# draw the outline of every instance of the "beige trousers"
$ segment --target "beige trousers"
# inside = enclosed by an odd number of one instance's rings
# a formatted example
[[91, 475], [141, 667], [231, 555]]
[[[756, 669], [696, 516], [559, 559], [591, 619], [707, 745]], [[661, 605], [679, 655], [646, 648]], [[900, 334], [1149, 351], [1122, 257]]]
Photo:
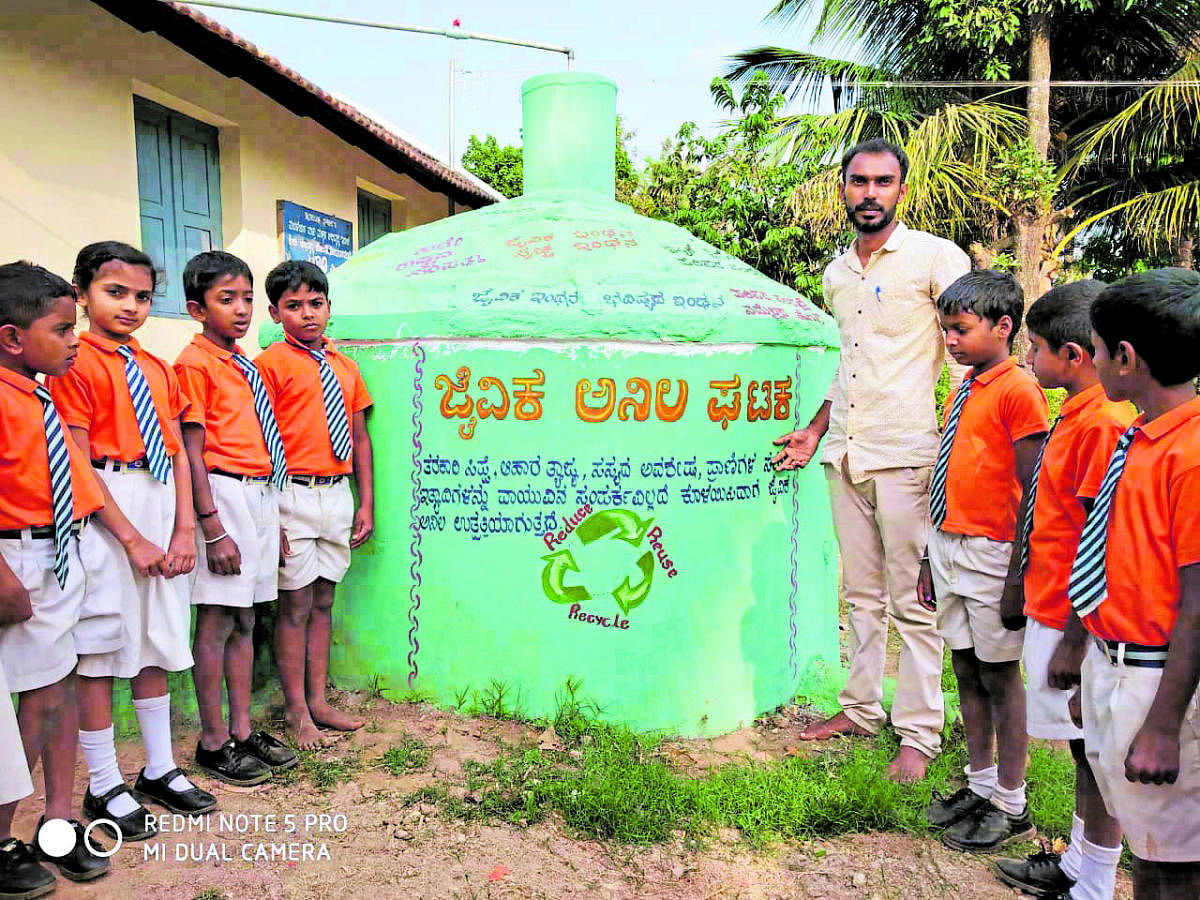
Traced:
[[922, 608], [916, 599], [916, 579], [929, 532], [929, 484], [932, 467], [896, 468], [873, 472], [857, 484], [851, 481], [844, 459], [840, 470], [827, 464], [834, 523], [843, 562], [843, 592], [848, 608], [851, 645], [850, 671], [839, 701], [848, 718], [875, 734], [887, 719], [881, 703], [889, 616], [902, 640], [896, 691], [892, 708], [892, 723], [903, 746], [912, 746], [931, 757], [939, 753], [944, 710], [941, 682], [943, 643], [935, 628], [935, 613]]

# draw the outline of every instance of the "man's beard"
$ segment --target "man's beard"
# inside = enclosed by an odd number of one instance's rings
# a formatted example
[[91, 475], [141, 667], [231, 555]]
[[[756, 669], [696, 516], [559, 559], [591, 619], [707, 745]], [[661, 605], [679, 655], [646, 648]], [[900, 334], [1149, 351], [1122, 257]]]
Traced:
[[[886, 228], [894, 221], [896, 213], [896, 206], [887, 209], [877, 204], [860, 204], [856, 207], [846, 206], [847, 217], [858, 232], [867, 234], [879, 232]], [[882, 213], [878, 220], [864, 223], [855, 218], [855, 214], [867, 210], [874, 210]]]

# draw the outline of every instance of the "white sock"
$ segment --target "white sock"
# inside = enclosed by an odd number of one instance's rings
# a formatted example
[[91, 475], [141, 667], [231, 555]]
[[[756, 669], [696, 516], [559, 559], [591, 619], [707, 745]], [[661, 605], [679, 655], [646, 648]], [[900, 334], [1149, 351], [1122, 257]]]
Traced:
[[1022, 782], [1019, 787], [1012, 789], [1005, 788], [997, 783], [989, 799], [993, 805], [1010, 816], [1017, 816], [1024, 812], [1027, 804], [1026, 797], [1026, 783]]
[[[170, 721], [170, 693], [160, 697], [139, 699], [135, 698], [133, 704], [143, 739], [146, 755], [145, 776], [149, 779], [158, 779], [177, 767], [173, 754]], [[171, 790], [181, 792], [194, 787], [186, 777], [178, 775], [167, 785]]]
[[1080, 836], [1082, 860], [1078, 877], [1070, 892], [1070, 897], [1074, 900], [1112, 900], [1115, 889], [1116, 870], [1122, 851], [1121, 844], [1110, 848], [1097, 845]]
[[[118, 765], [114, 737], [114, 729], [111, 725], [104, 729], [93, 731], [79, 730], [79, 741], [89, 772], [89, 785], [92, 795], [97, 799], [124, 782]], [[107, 804], [107, 810], [113, 815], [118, 817], [130, 814], [137, 809], [138, 804], [130, 793], [122, 793]]]
[[998, 769], [996, 765], [984, 769], [973, 771], [968, 764], [964, 770], [970, 789], [979, 796], [989, 800], [997, 786]]
[[1061, 858], [1060, 863], [1061, 870], [1070, 878], [1078, 881], [1082, 859], [1082, 846], [1085, 824], [1076, 813], [1073, 818], [1068, 848]]

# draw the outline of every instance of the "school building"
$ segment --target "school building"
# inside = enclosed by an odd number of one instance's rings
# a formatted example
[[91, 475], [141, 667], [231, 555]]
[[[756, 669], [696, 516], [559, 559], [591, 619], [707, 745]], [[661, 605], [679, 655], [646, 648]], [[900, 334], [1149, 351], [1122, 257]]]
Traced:
[[[247, 260], [259, 286], [270, 268], [287, 256], [331, 266], [384, 233], [405, 229], [503, 199], [497, 192], [467, 173], [454, 168], [330, 94], [193, 8], [162, 0], [9, 0], [0, 8], [0, 103], [4, 125], [0, 139], [0, 239], [6, 259], [32, 260], [69, 279], [77, 249], [94, 240], [119, 239], [144, 248], [167, 275], [139, 337], [149, 350], [172, 360], [197, 330], [184, 309], [180, 275], [187, 258], [203, 249], [225, 249]], [[255, 326], [267, 318], [265, 296], [260, 289]]]

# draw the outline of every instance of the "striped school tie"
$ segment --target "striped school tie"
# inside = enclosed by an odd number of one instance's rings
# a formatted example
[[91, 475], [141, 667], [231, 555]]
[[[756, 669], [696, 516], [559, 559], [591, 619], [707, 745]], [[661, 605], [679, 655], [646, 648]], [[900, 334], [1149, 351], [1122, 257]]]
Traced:
[[70, 462], [63, 428], [49, 392], [44, 386], [38, 384], [33, 391], [43, 405], [43, 417], [48, 455], [48, 466], [53, 514], [54, 546], [53, 571], [60, 587], [65, 589], [68, 573], [68, 542], [71, 535], [73, 520], [73, 498]]
[[1080, 619], [1096, 610], [1107, 596], [1106, 567], [1106, 543], [1112, 501], [1125, 466], [1129, 448], [1136, 433], [1136, 427], [1130, 427], [1120, 438], [1114, 450], [1093, 506], [1086, 519], [1068, 583], [1068, 597]]
[[269, 396], [259, 373], [253, 363], [244, 355], [235, 353], [231, 357], [241, 370], [251, 388], [255, 410], [272, 464], [272, 471], [270, 480], [277, 488], [282, 489], [287, 477], [286, 461], [282, 441]]
[[1026, 571], [1029, 559], [1029, 544], [1034, 522], [1034, 508], [1036, 500], [1037, 490], [1044, 454], [1050, 440], [1063, 417], [1059, 415], [1055, 420], [1037, 454], [1029, 489], [1023, 525], [1020, 570], [1021, 574]]
[[940, 527], [947, 516], [946, 480], [949, 461], [961, 413], [975, 380], [972, 376], [961, 383], [956, 396], [950, 414], [947, 419], [940, 443], [930, 487], [930, 507], [934, 527]]
[[349, 458], [351, 450], [351, 433], [349, 419], [342, 390], [335, 373], [327, 359], [325, 350], [314, 350], [289, 340], [290, 345], [309, 354], [317, 363], [324, 404], [325, 414], [334, 457], [339, 460], [345, 460]]
[[160, 425], [149, 386], [140, 367], [134, 358], [133, 350], [123, 344], [117, 348], [118, 354], [125, 360], [124, 371], [138, 426], [143, 442], [150, 473], [161, 483], [166, 484], [171, 472], [171, 464], [166, 452]]

